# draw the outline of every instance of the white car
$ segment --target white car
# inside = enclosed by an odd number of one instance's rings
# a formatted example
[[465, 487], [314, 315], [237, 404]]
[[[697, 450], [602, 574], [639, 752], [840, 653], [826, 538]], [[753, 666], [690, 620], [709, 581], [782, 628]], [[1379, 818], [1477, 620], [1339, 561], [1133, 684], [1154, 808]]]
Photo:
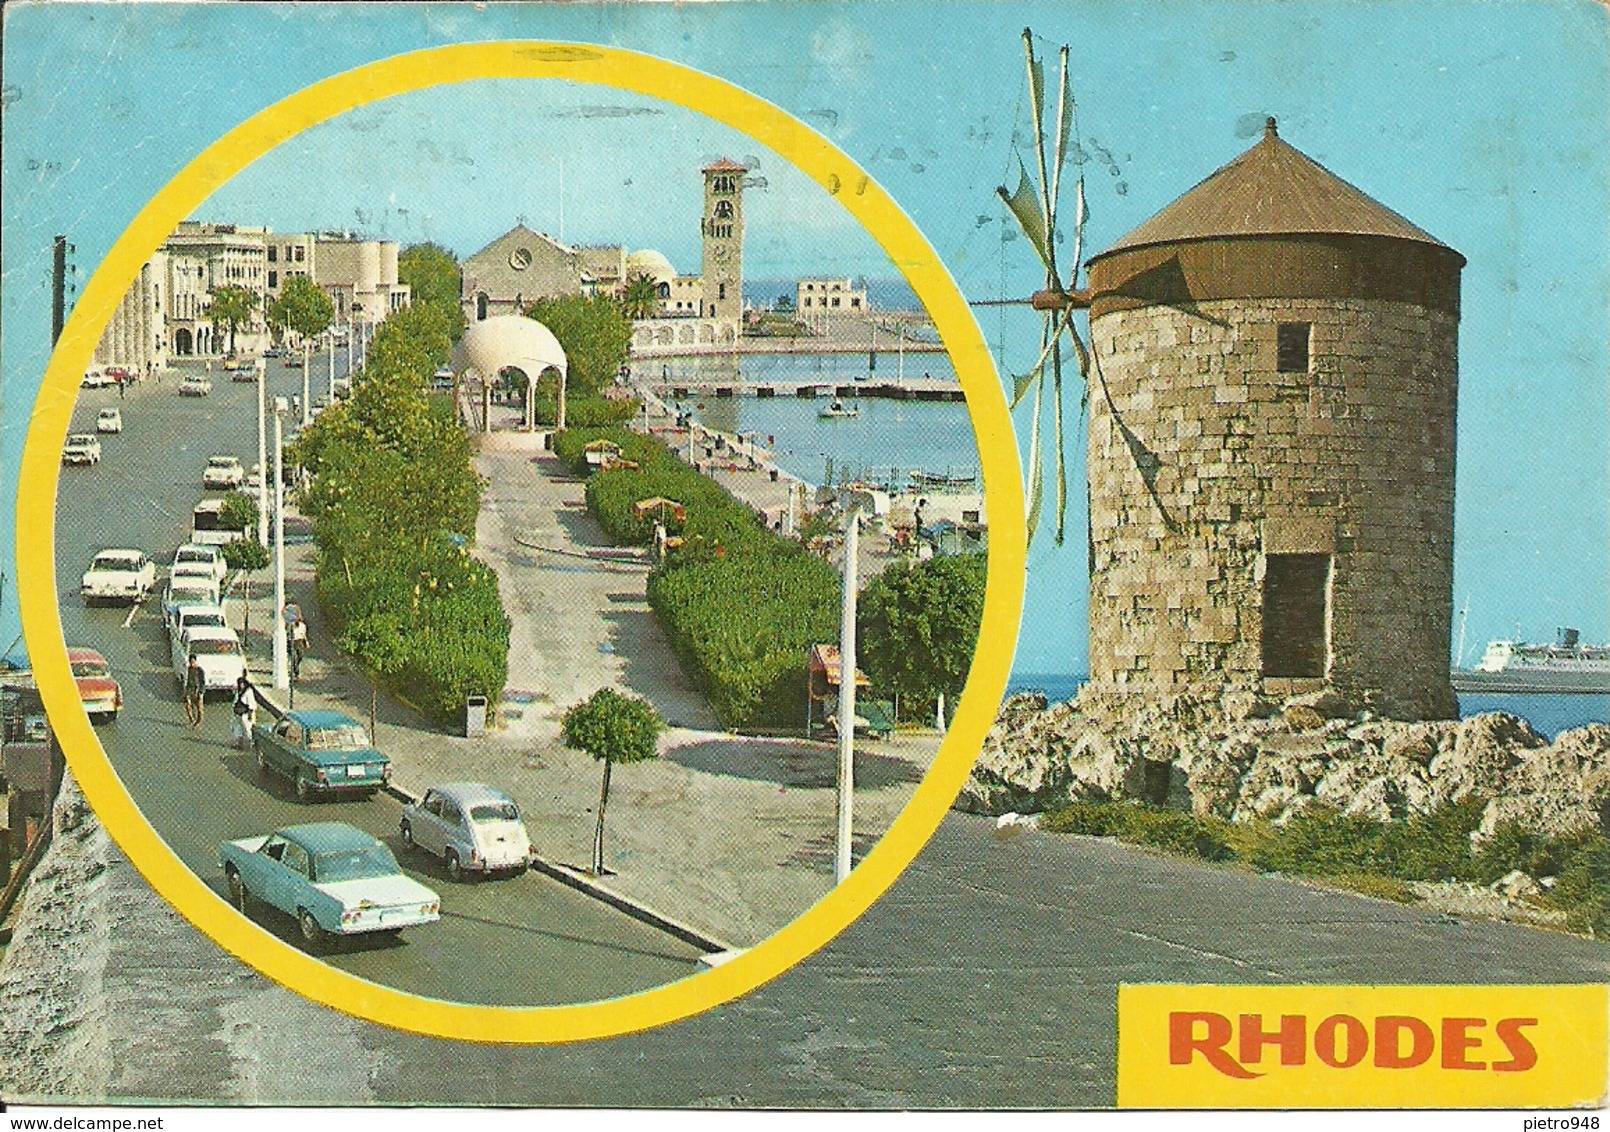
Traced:
[[98, 600], [131, 600], [137, 603], [143, 600], [155, 586], [155, 566], [140, 550], [118, 548], [104, 550], [98, 553], [81, 579], [81, 595], [86, 602]]
[[94, 434], [70, 434], [63, 449], [62, 464], [67, 465], [92, 466], [99, 463], [102, 452], [100, 443]]
[[86, 373], [80, 385], [84, 388], [104, 388], [114, 384], [114, 378], [102, 371], [93, 369]]
[[179, 396], [192, 396], [203, 397], [209, 395], [212, 390], [212, 381], [199, 377], [190, 377], [181, 383], [178, 390]]
[[181, 635], [176, 633], [172, 638], [171, 654], [174, 673], [182, 689], [185, 684], [190, 657], [195, 657], [204, 675], [205, 691], [233, 691], [239, 678], [245, 674], [245, 661], [239, 640], [233, 629], [196, 626]]
[[210, 489], [232, 489], [240, 486], [245, 481], [245, 472], [238, 458], [231, 456], [211, 456], [203, 473], [203, 487]]
[[399, 828], [404, 845], [419, 848], [443, 860], [450, 875], [456, 880], [467, 874], [489, 874], [497, 872], [522, 872], [529, 866], [532, 853], [530, 841], [515, 802], [500, 790], [478, 783], [453, 783], [430, 788], [420, 800], [405, 807]]
[[101, 409], [97, 417], [96, 432], [104, 434], [120, 434], [123, 430], [123, 421], [119, 409], [114, 407]]
[[221, 585], [228, 572], [228, 566], [219, 547], [192, 543], [186, 543], [177, 548], [169, 568], [170, 576], [176, 576], [187, 573], [204, 573], [213, 580], [215, 584]]
[[163, 595], [164, 623], [171, 636], [174, 629], [178, 611], [186, 607], [217, 607], [219, 594], [215, 584], [209, 584], [206, 578], [182, 576], [170, 581]]
[[176, 607], [171, 616], [168, 627], [171, 640], [188, 643], [189, 638], [197, 629], [228, 629], [226, 616], [220, 605], [200, 603], [196, 604], [183, 604]]

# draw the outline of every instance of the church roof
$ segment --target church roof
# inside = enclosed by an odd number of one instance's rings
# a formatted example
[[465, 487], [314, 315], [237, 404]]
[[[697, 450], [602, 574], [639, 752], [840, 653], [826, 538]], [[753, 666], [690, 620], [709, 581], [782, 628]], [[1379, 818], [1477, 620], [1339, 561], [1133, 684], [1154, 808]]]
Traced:
[[1245, 236], [1334, 235], [1378, 236], [1448, 246], [1278, 138], [1275, 118], [1268, 118], [1263, 138], [1239, 157], [1225, 165], [1093, 259], [1129, 249], [1162, 244]]

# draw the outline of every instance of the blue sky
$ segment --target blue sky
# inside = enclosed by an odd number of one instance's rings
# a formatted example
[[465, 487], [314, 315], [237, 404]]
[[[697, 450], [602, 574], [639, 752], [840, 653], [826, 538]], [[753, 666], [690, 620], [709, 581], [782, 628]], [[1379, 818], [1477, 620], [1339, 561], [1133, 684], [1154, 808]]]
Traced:
[[[1575, 623], [1589, 640], [1610, 640], [1610, 102], [1605, 9], [1589, 0], [1514, 2], [1103, 2], [1020, 4], [880, 0], [875, 3], [632, 5], [7, 5], [5, 10], [3, 334], [0, 338], [0, 505], [10, 514], [28, 407], [48, 353], [49, 239], [68, 232], [82, 280], [145, 201], [201, 148], [257, 110], [324, 76], [405, 50], [489, 38], [546, 38], [630, 47], [715, 73], [789, 110], [845, 150], [883, 184], [926, 234], [969, 298], [1026, 294], [1037, 276], [1024, 243], [1006, 239], [992, 191], [1011, 167], [1012, 133], [1026, 124], [1019, 31], [1031, 25], [1049, 46], [1072, 43], [1091, 214], [1086, 247], [1099, 251], [1254, 142], [1265, 114], [1278, 115], [1283, 138], [1464, 253], [1455, 603], [1469, 602], [1472, 647], [1515, 629], [1534, 639]], [[818, 192], [751, 142], [711, 123], [631, 97], [549, 83], [539, 99], [494, 83], [412, 95], [346, 116], [264, 158], [207, 206], [277, 229], [346, 225], [407, 242], [429, 236], [469, 253], [524, 214], [532, 226], [558, 231], [556, 140], [587, 145], [565, 160], [564, 233], [568, 240], [618, 239], [660, 247], [684, 271], [698, 270], [693, 230], [620, 232], [618, 220], [651, 190], [657, 217], [696, 209], [696, 181], [633, 176], [693, 155], [761, 156], [768, 189], [751, 197], [751, 230], [787, 233], [747, 248], [750, 274], [786, 276], [836, 256], [845, 271], [876, 272], [881, 256]], [[1082, 518], [1066, 548], [1043, 537], [1031, 550], [1020, 669], [1069, 672], [1083, 667], [1085, 629]], [[1037, 332], [1023, 316], [982, 311], [979, 324], [1007, 367], [1023, 365]], [[17, 633], [10, 586], [0, 610], [0, 645]], [[0, 524], [0, 561], [11, 576], [12, 527]]]

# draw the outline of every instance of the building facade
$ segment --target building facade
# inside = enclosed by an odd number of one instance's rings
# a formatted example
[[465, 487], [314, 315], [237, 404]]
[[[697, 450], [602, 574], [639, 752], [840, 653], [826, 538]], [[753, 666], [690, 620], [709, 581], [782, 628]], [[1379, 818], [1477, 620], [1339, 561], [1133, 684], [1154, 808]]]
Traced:
[[579, 251], [520, 224], [461, 262], [461, 303], [467, 320], [474, 323], [495, 315], [520, 314], [526, 305], [539, 299], [595, 293], [597, 283]]
[[856, 287], [851, 278], [803, 278], [797, 283], [796, 310], [803, 314], [854, 312], [865, 313], [867, 309], [867, 290], [863, 287]]
[[395, 241], [362, 239], [350, 233], [321, 233], [314, 239], [312, 275], [315, 283], [329, 295], [334, 309], [334, 324], [340, 326], [359, 324], [377, 325], [391, 314], [409, 305], [411, 289], [398, 281], [398, 245]]
[[100, 368], [121, 366], [137, 376], [147, 376], [167, 367], [169, 352], [169, 334], [166, 311], [171, 298], [168, 256], [159, 249], [143, 267], [110, 319], [93, 355], [93, 365]]
[[1089, 405], [1091, 683], [1099, 691], [1150, 696], [1244, 691], [1276, 696], [1331, 689], [1351, 704], [1406, 718], [1449, 717], [1457, 712], [1449, 681], [1458, 325], [1462, 256], [1280, 140], [1272, 118], [1261, 142], [1090, 262], [1091, 332], [1095, 359]]

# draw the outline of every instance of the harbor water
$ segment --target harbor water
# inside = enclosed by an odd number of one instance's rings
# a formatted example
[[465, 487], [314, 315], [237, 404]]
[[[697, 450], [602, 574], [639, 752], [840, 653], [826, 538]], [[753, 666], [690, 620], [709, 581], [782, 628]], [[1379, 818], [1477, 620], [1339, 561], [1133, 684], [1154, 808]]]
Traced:
[[[1504, 712], [1527, 720], [1538, 733], [1550, 739], [1564, 731], [1594, 723], [1610, 723], [1610, 696], [1573, 694], [1511, 694], [1466, 694], [1458, 696], [1461, 719], [1491, 712]], [[1059, 703], [1071, 699], [1087, 678], [1081, 674], [1014, 672], [1009, 679], [1007, 694], [1035, 691], [1044, 693], [1050, 702]]]
[[[772, 451], [776, 463], [787, 472], [813, 484], [863, 478], [880, 481], [898, 477], [906, 487], [914, 470], [937, 475], [976, 476], [979, 466], [978, 452], [966, 403], [894, 400], [880, 397], [844, 398], [844, 407], [856, 409], [856, 415], [824, 418], [820, 414], [834, 402], [831, 397], [800, 398], [791, 395], [715, 397], [711, 390], [694, 388], [679, 404], [702, 425], [733, 435], [750, 436]], [[844, 386], [868, 379], [866, 354], [848, 355], [748, 355], [667, 360], [653, 379], [658, 382], [742, 381], [752, 385], [801, 382]], [[906, 357], [905, 377], [956, 380], [948, 358], [940, 353]], [[881, 384], [896, 381], [896, 357], [880, 351], [873, 379]]]

